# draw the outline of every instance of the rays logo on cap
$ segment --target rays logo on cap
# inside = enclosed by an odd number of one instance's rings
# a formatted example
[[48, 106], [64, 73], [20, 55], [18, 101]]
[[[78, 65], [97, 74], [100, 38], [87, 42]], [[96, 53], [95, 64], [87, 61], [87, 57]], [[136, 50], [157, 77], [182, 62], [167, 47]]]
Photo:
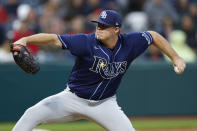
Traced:
[[101, 14], [101, 18], [106, 19], [107, 15], [106, 11], [103, 11]]

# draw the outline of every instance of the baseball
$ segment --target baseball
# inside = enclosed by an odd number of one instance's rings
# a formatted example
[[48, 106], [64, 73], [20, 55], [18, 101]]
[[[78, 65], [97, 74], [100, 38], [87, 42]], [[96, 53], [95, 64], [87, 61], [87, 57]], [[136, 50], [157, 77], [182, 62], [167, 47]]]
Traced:
[[178, 67], [175, 66], [174, 69], [175, 72], [178, 73], [179, 73], [179, 71]]

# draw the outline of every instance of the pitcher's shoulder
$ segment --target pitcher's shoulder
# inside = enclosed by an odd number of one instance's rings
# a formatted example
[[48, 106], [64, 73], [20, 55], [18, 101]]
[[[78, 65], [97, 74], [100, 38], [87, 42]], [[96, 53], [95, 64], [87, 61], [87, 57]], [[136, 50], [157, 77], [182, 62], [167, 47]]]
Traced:
[[85, 36], [90, 39], [95, 39], [96, 37], [96, 33], [94, 32], [95, 33], [85, 34]]

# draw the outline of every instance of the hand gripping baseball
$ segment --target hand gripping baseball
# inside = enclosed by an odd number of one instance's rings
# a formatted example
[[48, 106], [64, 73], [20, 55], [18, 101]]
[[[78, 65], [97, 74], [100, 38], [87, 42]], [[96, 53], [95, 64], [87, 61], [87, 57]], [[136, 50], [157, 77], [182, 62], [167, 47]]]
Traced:
[[182, 74], [184, 71], [186, 67], [186, 65], [183, 59], [179, 57], [177, 57], [177, 58], [173, 60], [174, 70], [177, 74]]
[[39, 63], [38, 63], [29, 51], [26, 46], [19, 44], [10, 44], [10, 49], [13, 55], [15, 61], [18, 66], [27, 73], [33, 74], [37, 73], [40, 69]]

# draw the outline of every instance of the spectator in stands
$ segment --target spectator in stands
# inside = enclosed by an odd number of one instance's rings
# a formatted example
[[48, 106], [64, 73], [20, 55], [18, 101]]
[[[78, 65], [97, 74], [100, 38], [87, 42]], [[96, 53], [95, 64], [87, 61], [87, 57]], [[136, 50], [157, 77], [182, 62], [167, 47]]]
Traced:
[[100, 7], [104, 9], [109, 9], [116, 10], [120, 10], [121, 7], [119, 6], [116, 0], [101, 0], [100, 4], [101, 6]]
[[26, 19], [29, 25], [29, 28], [35, 33], [40, 33], [41, 32], [41, 28], [39, 24], [39, 21], [36, 10], [33, 8], [31, 8]]
[[183, 17], [181, 21], [181, 28], [186, 34], [186, 43], [194, 50], [195, 50], [196, 53], [197, 51], [197, 39], [196, 34], [197, 34], [195, 30], [193, 21], [191, 17], [187, 15], [183, 16]]
[[101, 7], [101, 0], [87, 0], [86, 3], [86, 9], [85, 7], [86, 15], [92, 14], [91, 13], [96, 11], [99, 10], [103, 9], [103, 7]]
[[87, 33], [85, 27], [86, 26], [85, 23], [85, 19], [82, 15], [78, 15], [74, 17], [73, 17], [70, 24], [71, 26], [71, 30], [70, 34], [83, 33]]
[[169, 38], [174, 29], [174, 25], [173, 21], [171, 17], [167, 17], [163, 19], [162, 24], [162, 29], [160, 33], [160, 34], [166, 38], [168, 41], [169, 39]]
[[85, 13], [85, 7], [86, 9], [85, 5], [85, 1], [83, 0], [70, 0], [67, 5], [69, 6], [67, 6], [66, 19], [69, 20], [70, 20], [77, 15], [84, 15]]
[[124, 30], [127, 32], [131, 31], [134, 32], [140, 32], [148, 29], [148, 19], [147, 14], [141, 11], [135, 11], [137, 12], [133, 11], [135, 12], [131, 12], [126, 15], [124, 21]]
[[60, 0], [48, 0], [44, 6], [45, 13], [46, 12], [50, 12], [53, 14], [51, 15], [57, 16], [63, 18], [63, 17], [65, 13], [65, 8], [61, 5], [65, 5], [61, 2], [64, 2]]
[[159, 32], [161, 32], [162, 23], [163, 19], [167, 17], [171, 17], [173, 21], [173, 22], [177, 22], [179, 18], [177, 13], [171, 4], [170, 5], [167, 1], [161, 0], [149, 0], [145, 3], [144, 8], [144, 10], [147, 14], [149, 19], [150, 25], [153, 29]]
[[19, 1], [17, 0], [7, 0], [5, 6], [7, 14], [8, 12], [8, 17], [10, 21], [12, 21], [17, 18], [17, 9], [19, 5]]
[[189, 7], [189, 15], [192, 17], [195, 29], [196, 31], [197, 29], [197, 2], [196, 4], [192, 3], [191, 3]]
[[[190, 63], [195, 61], [196, 60], [196, 56], [194, 52], [186, 43], [186, 37], [187, 37], [185, 33], [183, 31], [179, 30], [176, 30], [172, 32], [170, 38], [170, 42], [173, 48], [173, 50], [174, 48], [176, 52], [180, 54], [180, 55], [186, 62], [190, 62]], [[166, 55], [165, 58], [167, 61], [171, 61], [170, 60]]]
[[8, 14], [6, 9], [3, 5], [2, 6], [0, 2], [0, 24], [5, 24], [8, 20]]
[[176, 10], [179, 14], [180, 18], [181, 17], [184, 15], [188, 14], [189, 0], [176, 0], [176, 2], [175, 6]]
[[27, 22], [30, 29], [35, 33], [40, 33], [41, 31], [40, 26], [38, 24], [38, 19], [36, 10], [31, 7], [30, 5], [26, 4], [22, 4], [17, 8], [17, 12], [18, 20], [22, 21], [26, 21]]
[[143, 6], [146, 0], [130, 0], [128, 3], [128, 10], [129, 12], [134, 11], [142, 11], [143, 10]]
[[55, 18], [51, 19], [49, 26], [49, 33], [60, 34], [64, 34], [66, 30], [66, 27], [64, 22], [62, 18], [61, 20], [59, 17], [53, 17]]
[[132, 11], [130, 9], [132, 8], [128, 5], [131, 5], [129, 4], [130, 0], [116, 0], [116, 2], [119, 8], [119, 10], [123, 17], [124, 17], [124, 15], [128, 14], [126, 13]]

